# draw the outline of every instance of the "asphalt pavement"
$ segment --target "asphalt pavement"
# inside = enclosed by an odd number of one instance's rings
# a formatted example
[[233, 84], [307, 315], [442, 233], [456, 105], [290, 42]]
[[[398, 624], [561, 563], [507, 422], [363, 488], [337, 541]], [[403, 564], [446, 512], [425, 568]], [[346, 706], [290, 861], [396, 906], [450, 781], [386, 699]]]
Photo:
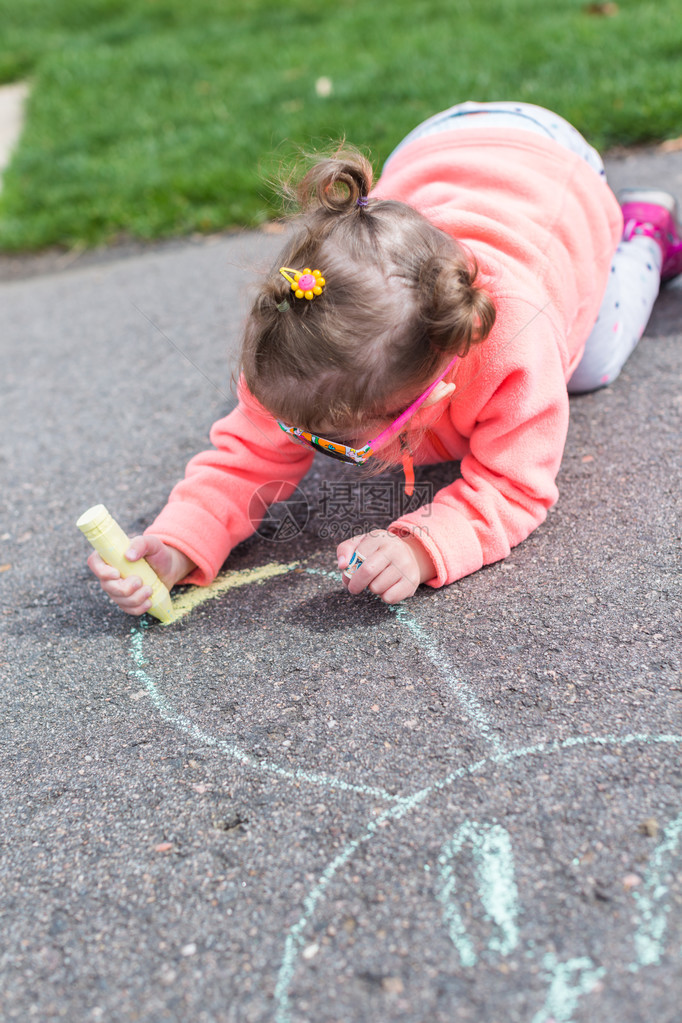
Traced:
[[[254, 274], [273, 259], [281, 241], [276, 229], [88, 254], [0, 260], [2, 409], [0, 877], [0, 1017], [4, 1020], [206, 1023], [575, 1023], [678, 1023], [682, 993], [682, 692], [680, 625], [682, 281], [664, 288], [644, 338], [613, 387], [571, 400], [571, 427], [559, 477], [560, 501], [543, 526], [502, 562], [439, 592], [426, 589], [392, 610], [370, 596], [349, 599], [334, 568], [339, 534], [392, 516], [402, 499], [398, 477], [360, 484], [342, 467], [319, 458], [292, 506], [280, 508], [230, 557], [221, 588], [169, 627], [125, 617], [107, 601], [86, 569], [87, 546], [74, 521], [91, 504], [103, 502], [131, 534], [149, 523], [216, 418], [231, 408], [239, 329]], [[682, 194], [682, 150], [614, 154], [607, 166], [613, 185], [654, 184]], [[423, 496], [449, 479], [453, 465], [420, 469], [417, 490]]]

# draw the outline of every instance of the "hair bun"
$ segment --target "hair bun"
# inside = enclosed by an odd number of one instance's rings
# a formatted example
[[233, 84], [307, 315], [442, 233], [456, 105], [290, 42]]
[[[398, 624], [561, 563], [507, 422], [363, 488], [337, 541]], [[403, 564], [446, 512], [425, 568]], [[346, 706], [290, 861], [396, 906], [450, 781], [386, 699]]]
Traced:
[[331, 156], [316, 163], [303, 178], [298, 189], [298, 201], [304, 211], [317, 206], [333, 212], [344, 213], [366, 204], [358, 201], [366, 200], [372, 184], [373, 175], [371, 162], [357, 150], [345, 148], [339, 150]]
[[451, 257], [434, 256], [423, 264], [420, 275], [420, 298], [422, 318], [427, 327], [431, 343], [435, 348], [449, 351], [454, 338], [458, 339], [459, 355], [465, 355], [471, 346], [485, 339], [492, 329], [496, 316], [495, 306], [485, 289], [478, 282], [478, 264], [472, 255], [467, 259], [463, 251], [461, 256]]

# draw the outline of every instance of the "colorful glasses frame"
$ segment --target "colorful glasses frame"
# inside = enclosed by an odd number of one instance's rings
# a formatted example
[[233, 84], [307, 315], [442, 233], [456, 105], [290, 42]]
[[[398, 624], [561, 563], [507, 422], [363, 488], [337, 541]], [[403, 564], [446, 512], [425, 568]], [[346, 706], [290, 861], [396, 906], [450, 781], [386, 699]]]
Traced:
[[371, 458], [375, 451], [401, 432], [402, 428], [423, 402], [427, 400], [436, 387], [450, 371], [458, 360], [457, 355], [418, 398], [373, 440], [359, 449], [326, 439], [294, 426], [289, 426], [278, 420], [279, 427], [295, 442], [318, 451], [328, 456], [350, 464], [363, 465]]

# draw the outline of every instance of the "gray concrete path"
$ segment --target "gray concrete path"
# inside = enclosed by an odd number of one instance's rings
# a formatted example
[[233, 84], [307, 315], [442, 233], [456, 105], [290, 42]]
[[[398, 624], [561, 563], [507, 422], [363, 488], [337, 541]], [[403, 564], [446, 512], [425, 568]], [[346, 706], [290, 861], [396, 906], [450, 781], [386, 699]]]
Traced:
[[[320, 462], [303, 485], [304, 532], [288, 540], [284, 521], [274, 521], [232, 556], [233, 585], [169, 628], [135, 622], [110, 607], [85, 569], [86, 545], [73, 523], [87, 506], [102, 501], [132, 533], [151, 520], [190, 455], [205, 443], [210, 423], [231, 405], [230, 378], [250, 274], [276, 254], [278, 236], [249, 234], [80, 260], [64, 271], [46, 261], [3, 261], [2, 309], [1, 736], [0, 1016], [4, 1020], [223, 1023], [495, 1023], [676, 1022], [682, 993], [682, 682], [680, 670], [680, 467], [682, 284], [663, 292], [645, 338], [614, 387], [573, 400], [571, 429], [559, 480], [562, 498], [544, 526], [501, 563], [440, 592], [425, 590], [396, 611], [368, 597], [349, 601], [333, 568], [336, 533], [396, 509], [401, 487], [390, 479], [370, 494], [338, 466]], [[609, 161], [614, 185], [651, 182], [682, 194], [682, 153], [643, 152]], [[448, 466], [421, 471], [422, 488], [446, 481]]]

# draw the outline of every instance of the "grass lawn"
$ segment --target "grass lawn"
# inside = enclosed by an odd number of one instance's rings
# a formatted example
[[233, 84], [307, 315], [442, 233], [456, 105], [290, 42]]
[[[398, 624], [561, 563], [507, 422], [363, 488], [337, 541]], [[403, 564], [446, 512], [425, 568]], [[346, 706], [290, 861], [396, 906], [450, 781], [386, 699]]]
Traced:
[[0, 0], [0, 82], [28, 80], [32, 85], [26, 128], [0, 192], [0, 249], [36, 249], [50, 245], [94, 245], [128, 237], [148, 239], [262, 223], [278, 212], [267, 178], [301, 146], [306, 150], [342, 136], [371, 152], [377, 165], [417, 122], [444, 107], [462, 100], [520, 99], [551, 107], [574, 123], [599, 148], [675, 137], [682, 135], [682, 23], [678, 0], [619, 0], [614, 14], [596, 14], [585, 0], [347, 0], [337, 3], [253, 0]]

